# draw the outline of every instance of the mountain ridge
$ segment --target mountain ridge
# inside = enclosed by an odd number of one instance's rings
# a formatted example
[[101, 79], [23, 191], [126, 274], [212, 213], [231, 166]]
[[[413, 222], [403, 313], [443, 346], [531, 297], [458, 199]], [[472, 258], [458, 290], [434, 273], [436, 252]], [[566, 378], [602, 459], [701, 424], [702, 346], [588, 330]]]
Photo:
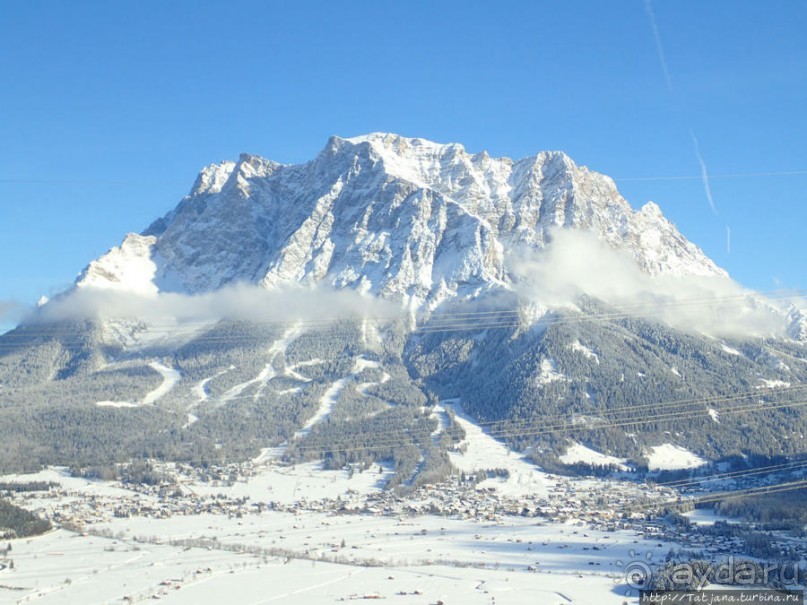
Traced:
[[[399, 300], [411, 307], [433, 309], [452, 296], [471, 298], [486, 290], [512, 287], [504, 255], [518, 246], [541, 251], [546, 245], [552, 228], [571, 228], [591, 231], [613, 248], [625, 249], [646, 273], [724, 277], [728, 275], [677, 230], [652, 201], [636, 211], [620, 196], [612, 179], [578, 166], [562, 152], [542, 152], [519, 161], [491, 157], [485, 152], [469, 155], [460, 144], [445, 145], [381, 133], [346, 139], [333, 136], [316, 158], [304, 164], [286, 165], [243, 153], [238, 161], [208, 165], [200, 172], [190, 192], [175, 209], [153, 223], [139, 236], [129, 234], [123, 244], [90, 264], [76, 282], [80, 286], [132, 289], [199, 293], [236, 281], [259, 284], [269, 288], [296, 282], [349, 288]], [[144, 276], [149, 262], [153, 263], [153, 277]]]

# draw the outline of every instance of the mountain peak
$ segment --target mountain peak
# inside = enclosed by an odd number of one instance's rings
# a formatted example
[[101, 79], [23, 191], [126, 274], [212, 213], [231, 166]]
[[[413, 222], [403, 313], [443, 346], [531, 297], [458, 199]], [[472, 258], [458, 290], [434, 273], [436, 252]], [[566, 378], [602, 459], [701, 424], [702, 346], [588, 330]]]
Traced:
[[220, 192], [235, 168], [237, 162], [227, 161], [208, 165], [201, 170], [192, 187], [189, 195], [196, 195], [211, 194]]
[[612, 247], [628, 251], [647, 274], [726, 275], [694, 245], [686, 240], [652, 202], [637, 212], [621, 197], [612, 179], [576, 164], [561, 151], [544, 151], [518, 162], [481, 153], [469, 154], [461, 144], [444, 144], [387, 133], [375, 133], [351, 138], [331, 137], [322, 153], [309, 164], [285, 165], [244, 153], [237, 161], [210, 165], [202, 170], [190, 194], [171, 212], [154, 222], [144, 235], [153, 239], [140, 241], [130, 238], [87, 268], [95, 284], [106, 274], [112, 282], [150, 289], [144, 281], [148, 269], [153, 289], [206, 292], [236, 281], [274, 287], [291, 282], [352, 289], [400, 301], [409, 306], [432, 308], [447, 299], [475, 297], [488, 290], [513, 287], [504, 265], [505, 252], [520, 246], [542, 251], [553, 228], [588, 230]]
[[458, 143], [453, 143], [443, 144], [434, 142], [427, 139], [406, 137], [394, 133], [378, 132], [374, 132], [368, 134], [342, 139], [344, 141], [355, 145], [367, 143], [380, 149], [386, 149], [400, 153], [404, 153], [413, 150], [419, 150], [438, 151], [451, 149], [464, 151], [464, 147]]
[[656, 203], [652, 201], [648, 201], [639, 211], [644, 215], [652, 217], [664, 217], [660, 207]]
[[155, 295], [158, 290], [154, 282], [156, 266], [152, 259], [152, 248], [158, 239], [154, 236], [140, 235], [131, 232], [124, 239], [120, 246], [112, 248], [108, 253], [91, 263], [79, 276], [76, 282], [77, 288], [92, 288], [134, 293], [144, 295]]

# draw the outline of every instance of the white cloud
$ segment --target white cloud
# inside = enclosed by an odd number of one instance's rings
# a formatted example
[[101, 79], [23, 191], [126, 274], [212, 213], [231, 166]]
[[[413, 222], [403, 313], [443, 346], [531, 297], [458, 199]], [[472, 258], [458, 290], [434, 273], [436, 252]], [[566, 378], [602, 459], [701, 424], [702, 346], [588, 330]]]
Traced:
[[52, 300], [37, 311], [33, 320], [55, 321], [69, 319], [95, 318], [104, 319], [135, 319], [148, 323], [201, 323], [227, 319], [261, 322], [328, 322], [340, 319], [350, 319], [368, 316], [401, 316], [400, 307], [350, 291], [336, 291], [323, 288], [307, 288], [301, 287], [270, 291], [254, 285], [238, 284], [212, 292], [195, 295], [172, 293], [141, 295], [88, 287], [76, 289]]
[[25, 311], [25, 306], [16, 301], [8, 300], [0, 300], [0, 322], [16, 322], [21, 318]]
[[573, 305], [580, 295], [585, 294], [601, 300], [615, 308], [615, 313], [633, 316], [645, 316], [660, 320], [678, 329], [715, 336], [768, 336], [782, 333], [784, 329], [783, 315], [760, 296], [723, 277], [699, 277], [651, 276], [642, 272], [629, 253], [612, 249], [591, 233], [571, 230], [558, 229], [553, 232], [550, 245], [542, 252], [525, 252], [510, 260], [511, 272], [519, 278], [520, 293], [543, 306], [556, 307]]

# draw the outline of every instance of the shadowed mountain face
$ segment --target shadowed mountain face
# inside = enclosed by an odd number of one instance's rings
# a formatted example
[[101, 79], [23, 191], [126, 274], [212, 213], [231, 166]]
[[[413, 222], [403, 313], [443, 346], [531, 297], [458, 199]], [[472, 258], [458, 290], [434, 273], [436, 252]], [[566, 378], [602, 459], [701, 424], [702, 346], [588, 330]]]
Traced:
[[577, 166], [561, 152], [543, 152], [520, 161], [468, 153], [461, 147], [383, 133], [350, 139], [333, 138], [311, 163], [287, 166], [249, 155], [205, 168], [181, 204], [139, 235], [133, 234], [84, 270], [73, 289], [40, 308], [26, 323], [0, 338], [0, 435], [9, 446], [4, 465], [15, 469], [42, 463], [95, 464], [145, 455], [197, 461], [254, 456], [261, 447], [282, 445], [292, 459], [324, 458], [329, 466], [394, 459], [400, 485], [449, 472], [447, 452], [462, 438], [460, 429], [433, 410], [438, 399], [459, 398], [465, 410], [486, 423], [494, 435], [550, 464], [572, 441], [639, 462], [651, 447], [672, 442], [708, 459], [747, 453], [790, 454], [804, 450], [803, 389], [807, 368], [805, 311], [743, 291], [650, 203], [634, 212], [609, 178]]

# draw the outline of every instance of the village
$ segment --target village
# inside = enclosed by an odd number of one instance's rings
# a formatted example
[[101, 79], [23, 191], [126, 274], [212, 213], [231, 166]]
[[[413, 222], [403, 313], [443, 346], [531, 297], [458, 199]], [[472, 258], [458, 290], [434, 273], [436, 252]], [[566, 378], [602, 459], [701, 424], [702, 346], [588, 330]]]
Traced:
[[[334, 497], [319, 497], [314, 490], [302, 490], [292, 501], [288, 498], [277, 500], [237, 492], [234, 488], [247, 485], [266, 470], [266, 466], [245, 462], [202, 469], [184, 464], [159, 464], [160, 480], [157, 484], [76, 480], [63, 483], [53, 482], [49, 490], [12, 492], [7, 495], [18, 505], [36, 512], [58, 527], [84, 532], [117, 519], [165, 519], [203, 515], [215, 515], [235, 519], [274, 512], [301, 515], [308, 512], [337, 516], [341, 515], [406, 518], [426, 516], [494, 523], [513, 517], [530, 518], [541, 524], [569, 525], [582, 531], [631, 531], [648, 540], [677, 544], [680, 550], [696, 551], [716, 556], [744, 551], [744, 540], [736, 535], [706, 535], [697, 524], [672, 524], [667, 517], [672, 511], [687, 512], [693, 505], [673, 489], [624, 481], [617, 482], [576, 477], [553, 476], [549, 494], [511, 496], [499, 493], [495, 485], [479, 484], [478, 477], [452, 476], [440, 483], [421, 486], [406, 493], [393, 490], [348, 488]], [[777, 545], [791, 555], [807, 556], [807, 548], [800, 542], [784, 539]]]
[[[5, 485], [35, 481], [39, 489], [3, 492], [12, 502], [49, 520], [55, 529], [37, 539], [3, 536], [13, 548], [0, 553], [5, 590], [27, 585], [24, 579], [38, 577], [37, 568], [79, 547], [84, 567], [109, 571], [82, 577], [84, 582], [105, 582], [119, 565], [103, 561], [137, 561], [144, 574], [136, 589], [127, 586], [128, 603], [182, 595], [181, 603], [210, 578], [255, 574], [282, 566], [318, 565], [318, 573], [348, 578], [359, 569], [367, 569], [373, 590], [341, 593], [337, 601], [407, 595], [413, 603], [434, 603], [441, 598], [423, 599], [447, 581], [446, 569], [464, 579], [489, 577], [467, 596], [481, 596], [489, 585], [505, 589], [508, 578], [521, 585], [562, 587], [554, 592], [570, 597], [624, 584], [627, 570], [636, 562], [657, 570], [674, 554], [681, 558], [704, 558], [715, 562], [752, 550], [738, 524], [726, 524], [727, 531], [713, 531], [726, 522], [701, 509], [692, 512], [692, 501], [668, 487], [632, 482], [546, 474], [546, 492], [508, 492], [506, 480], [492, 473], [456, 474], [439, 483], [403, 490], [382, 490], [389, 469], [323, 471], [316, 465], [291, 466], [274, 459], [206, 467], [154, 462], [150, 483], [89, 479], [64, 468], [52, 468], [32, 476], [4, 477]], [[804, 542], [777, 535], [766, 542], [784, 561], [807, 558]], [[72, 591], [77, 584], [60, 583], [54, 575], [49, 589]], [[156, 561], [168, 556], [177, 570], [162, 569]], [[418, 583], [402, 581], [417, 572]]]
[[[334, 498], [326, 497], [317, 498], [315, 493], [301, 493], [297, 500], [284, 502], [233, 495], [231, 487], [239, 483], [247, 483], [256, 473], [255, 467], [250, 462], [208, 467], [204, 471], [182, 464], [165, 464], [160, 467], [163, 478], [158, 484], [113, 482], [108, 485], [115, 488], [96, 494], [78, 493], [58, 484], [45, 491], [10, 493], [16, 505], [38, 511], [55, 524], [79, 528], [118, 518], [138, 517], [161, 518], [209, 513], [237, 517], [269, 511], [294, 512], [310, 511], [334, 514], [353, 514], [399, 516], [433, 515], [461, 519], [494, 521], [506, 516], [537, 517], [549, 522], [565, 523], [569, 521], [610, 529], [637, 528], [679, 499], [673, 490], [620, 482], [619, 489], [609, 489], [605, 482], [577, 478], [554, 476], [549, 498], [525, 494], [518, 498], [498, 493], [496, 486], [480, 487], [476, 480], [453, 476], [440, 483], [424, 485], [404, 493], [394, 490], [369, 490], [361, 492], [351, 488]], [[209, 487], [206, 493], [200, 493], [200, 484]]]

